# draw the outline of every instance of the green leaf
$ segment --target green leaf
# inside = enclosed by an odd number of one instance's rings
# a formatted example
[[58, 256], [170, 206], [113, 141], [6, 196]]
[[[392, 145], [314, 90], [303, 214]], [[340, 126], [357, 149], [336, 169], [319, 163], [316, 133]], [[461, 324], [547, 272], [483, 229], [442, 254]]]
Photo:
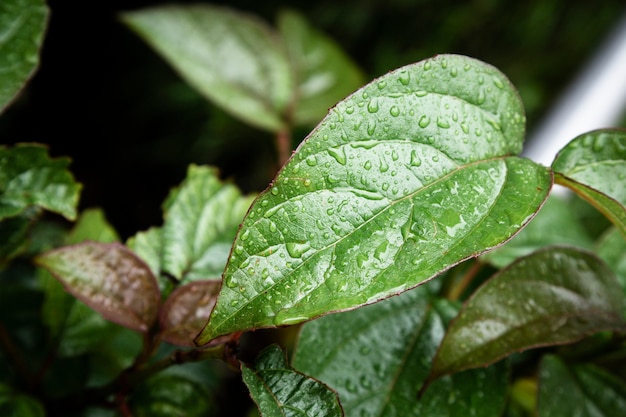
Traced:
[[591, 132], [581, 135], [574, 139], [560, 151], [552, 165], [555, 175], [555, 182], [570, 188], [594, 206], [616, 225], [623, 235], [626, 236], [626, 130], [606, 129]]
[[512, 156], [521, 150], [525, 120], [519, 97], [503, 74], [487, 64], [462, 56], [443, 55], [387, 73], [339, 103], [302, 144], [274, 181], [272, 186], [255, 201], [241, 227], [224, 274], [225, 282], [210, 320], [198, 341], [203, 344], [215, 337], [238, 330], [292, 324], [335, 311], [350, 309], [374, 302], [419, 285], [464, 260], [478, 255], [509, 239], [532, 218], [545, 199], [552, 183], [550, 171], [528, 160]]
[[111, 321], [131, 329], [146, 333], [156, 318], [160, 300], [159, 289], [155, 278], [145, 263], [123, 245], [119, 244], [105, 244], [94, 242], [87, 242], [77, 245], [62, 247], [37, 256], [37, 263], [48, 270], [65, 286], [66, 290]]
[[538, 249], [553, 245], [563, 245], [574, 246], [585, 249], [592, 249], [593, 243], [591, 239], [586, 233], [582, 225], [572, 212], [570, 204], [558, 196], [551, 196], [546, 202], [537, 215], [522, 231], [507, 243], [480, 257], [498, 268], [503, 268], [521, 257], [528, 255]]
[[626, 409], [626, 385], [623, 381], [601, 369], [591, 365], [583, 365], [569, 366], [556, 356], [548, 355], [543, 358], [540, 369], [540, 379], [538, 401], [538, 415], [554, 417], [614, 417]]
[[22, 89], [27, 81], [34, 74], [39, 62], [39, 51], [42, 44], [47, 23], [48, 15], [48, 9], [44, 0], [3, 0], [0, 4], [0, 114], [12, 102]]
[[504, 407], [508, 374], [504, 365], [465, 372], [441, 379], [428, 388], [419, 401], [417, 395], [429, 372], [430, 365], [445, 331], [446, 309], [456, 309], [448, 303], [442, 306], [431, 307], [431, 297], [426, 287], [420, 287], [380, 303], [352, 311], [321, 318], [303, 325], [293, 361], [295, 368], [322, 381], [337, 390], [346, 415], [363, 417], [378, 416], [491, 416], [500, 415]]
[[604, 260], [612, 269], [615, 273], [626, 294], [626, 238], [620, 234], [617, 228], [610, 228], [600, 239], [596, 248], [596, 252], [600, 258]]
[[0, 383], [0, 414], [4, 417], [45, 417], [45, 411], [41, 404], [34, 398], [27, 395], [15, 393], [10, 387], [4, 384]]
[[314, 29], [301, 15], [294, 11], [284, 11], [279, 15], [278, 26], [286, 45], [297, 83], [295, 109], [292, 117], [295, 124], [308, 124], [317, 122], [329, 111], [327, 109], [365, 83], [364, 75], [352, 60], [328, 37]]
[[250, 392], [253, 399], [257, 405], [262, 417], [305, 416], [324, 416], [331, 417], [344, 415], [336, 393], [322, 383], [296, 371], [287, 364], [285, 355], [278, 346], [272, 345], [262, 351], [257, 358], [254, 369], [243, 364], [242, 369], [242, 377]]
[[66, 158], [51, 159], [47, 154], [47, 149], [39, 145], [21, 144], [10, 148], [0, 147], [0, 219], [16, 216], [23, 212], [27, 207], [36, 206], [62, 215], [71, 220], [76, 217], [76, 211], [81, 185], [76, 182], [67, 168], [70, 160]]
[[540, 250], [514, 263], [494, 276], [473, 294], [451, 325], [442, 343], [433, 365], [432, 378], [461, 370], [490, 364], [514, 352], [534, 347], [570, 343], [596, 331], [623, 328], [626, 324], [622, 316], [624, 297], [612, 271], [599, 259], [590, 253], [572, 248], [554, 248]]
[[284, 113], [291, 97], [293, 83], [286, 52], [279, 37], [271, 27], [254, 17], [225, 8], [207, 5], [178, 6], [172, 5], [152, 8], [123, 14], [122, 20], [148, 42], [188, 83], [202, 94], [235, 116], [255, 126], [272, 131], [281, 131], [285, 126]]
[[120, 241], [120, 237], [111, 224], [107, 221], [103, 210], [99, 208], [86, 209], [82, 212], [67, 238], [67, 244], [73, 244], [80, 243], [87, 240], [95, 241], [105, 243], [111, 243]]
[[165, 283], [162, 279], [160, 279], [163, 248], [162, 235], [162, 228], [153, 227], [143, 232], [138, 232], [127, 240], [126, 245], [129, 249], [136, 253], [149, 267], [155, 277], [159, 278], [159, 284], [162, 290]]
[[28, 245], [27, 238], [30, 227], [37, 214], [37, 210], [29, 210], [12, 217], [0, 220], [0, 270], [8, 264], [10, 260], [24, 252]]

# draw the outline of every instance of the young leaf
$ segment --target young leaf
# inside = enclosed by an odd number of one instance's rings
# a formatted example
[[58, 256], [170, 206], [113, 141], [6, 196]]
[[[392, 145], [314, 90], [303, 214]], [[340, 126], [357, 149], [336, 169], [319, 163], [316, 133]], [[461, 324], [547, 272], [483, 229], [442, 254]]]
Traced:
[[52, 159], [48, 156], [46, 147], [36, 145], [20, 144], [10, 148], [0, 146], [0, 219], [18, 215], [30, 206], [36, 206], [62, 215], [71, 220], [76, 217], [76, 211], [81, 185], [76, 182], [67, 168], [70, 159], [64, 158]]
[[[430, 307], [432, 297], [425, 287], [420, 287], [380, 303], [352, 311], [325, 317], [306, 324], [302, 327], [293, 362], [295, 368], [322, 381], [337, 390], [346, 416], [364, 417], [401, 416], [499, 416], [505, 405], [507, 374], [505, 365], [464, 372], [436, 381], [418, 401], [417, 394], [427, 376], [433, 358], [445, 331], [446, 314], [439, 309]], [[457, 310], [447, 302], [444, 308]]]
[[548, 355], [543, 358], [541, 363], [538, 402], [538, 416], [569, 417], [573, 416], [586, 417], [613, 417], [626, 410], [626, 385], [623, 381], [601, 369], [591, 365], [568, 366], [557, 356]]
[[431, 372], [431, 378], [465, 369], [487, 365], [511, 353], [533, 347], [570, 343], [596, 331], [623, 328], [626, 324], [622, 315], [624, 300], [623, 293], [612, 271], [599, 259], [590, 253], [572, 248], [553, 248], [541, 250], [519, 260], [497, 274], [475, 292], [452, 323], [440, 347]]
[[39, 52], [43, 39], [48, 17], [48, 9], [44, 0], [1, 0], [0, 5], [0, 54], [0, 114], [19, 93], [35, 71], [39, 61]]
[[297, 83], [295, 109], [292, 116], [295, 124], [307, 124], [317, 122], [328, 113], [328, 108], [365, 83], [364, 75], [351, 59], [330, 39], [323, 34], [317, 31], [299, 14], [293, 11], [285, 11], [279, 15], [278, 26], [284, 40]]
[[112, 225], [108, 222], [102, 209], [98, 208], [93, 208], [82, 211], [79, 217], [67, 238], [67, 244], [73, 244], [80, 243], [84, 241], [89, 240], [105, 243], [111, 243], [120, 241], [120, 237]]
[[[162, 228], [153, 227], [145, 231], [136, 233], [136, 234], [128, 239], [125, 245], [140, 257], [149, 267], [155, 277], [160, 278], [162, 260], [161, 259], [163, 251], [162, 246]], [[161, 279], [159, 279], [159, 284], [162, 289], [164, 283]]]
[[258, 407], [261, 417], [302, 416], [322, 416], [331, 417], [344, 415], [336, 393], [322, 383], [296, 371], [288, 366], [285, 355], [278, 346], [272, 345], [262, 351], [257, 358], [254, 369], [245, 365], [242, 366], [242, 377]]
[[196, 281], [179, 287], [169, 295], [160, 312], [160, 322], [162, 334], [162, 339], [172, 344], [182, 346], [194, 347], [193, 339], [202, 329], [214, 305], [221, 283], [219, 280], [205, 281]]
[[111, 321], [137, 331], [147, 332], [156, 318], [160, 300], [160, 295], [156, 280], [146, 264], [122, 244], [105, 244], [94, 242], [87, 242], [77, 245], [62, 247], [37, 256], [37, 263], [48, 270], [65, 286], [66, 290]]
[[464, 260], [478, 255], [508, 240], [530, 220], [546, 198], [552, 182], [550, 171], [528, 160], [512, 156], [521, 150], [525, 119], [518, 95], [503, 74], [487, 64], [462, 56], [443, 55], [387, 73], [339, 103], [302, 144], [276, 178], [272, 186], [255, 201], [241, 227], [224, 274], [224, 284], [209, 323], [197, 341], [201, 344], [233, 331], [298, 323], [324, 314], [372, 303], [416, 286]]
[[272, 28], [254, 17], [228, 9], [204, 4], [181, 6], [173, 5], [157, 7], [123, 14], [121, 19], [142, 37], [192, 86], [205, 96], [235, 116], [255, 126], [272, 131], [281, 131], [284, 127], [283, 114], [289, 102], [293, 86], [289, 64], [283, 44]]
[[626, 235], [626, 130], [606, 129], [591, 132], [581, 135], [574, 139], [560, 151], [552, 165], [555, 175], [555, 182], [570, 188], [593, 205], [615, 224], [624, 236]]

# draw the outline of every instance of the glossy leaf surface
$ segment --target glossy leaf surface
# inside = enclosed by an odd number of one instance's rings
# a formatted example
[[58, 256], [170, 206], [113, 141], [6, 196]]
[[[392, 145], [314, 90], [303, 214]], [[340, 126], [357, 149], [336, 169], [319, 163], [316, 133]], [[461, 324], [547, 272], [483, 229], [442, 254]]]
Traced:
[[595, 131], [579, 136], [573, 140], [560, 151], [552, 165], [556, 175], [555, 181], [570, 188], [597, 208], [615, 224], [624, 236], [626, 236], [626, 130], [607, 129]]
[[521, 150], [525, 121], [520, 100], [507, 79], [493, 67], [463, 56], [440, 56], [387, 73], [339, 103], [302, 144], [276, 178], [272, 186], [257, 199], [243, 222], [225, 271], [223, 287], [209, 323], [198, 341], [203, 344], [220, 335], [238, 330], [298, 323], [329, 312], [344, 310], [374, 302], [416, 286], [456, 264], [496, 246], [513, 236], [535, 213], [546, 197], [552, 182], [548, 170], [528, 160], [512, 156]]
[[121, 19], [141, 36], [192, 86], [205, 96], [237, 117], [258, 127], [273, 131], [280, 131], [284, 126], [283, 113], [289, 101], [293, 86], [289, 64], [284, 46], [272, 28], [256, 18], [225, 8], [203, 4], [187, 6], [168, 5], [123, 14]]
[[456, 307], [440, 301], [438, 306], [430, 306], [433, 298], [425, 287], [420, 287], [374, 305], [352, 311], [320, 318], [303, 326], [294, 357], [295, 368], [322, 381], [337, 391], [346, 415], [358, 417], [429, 416], [500, 416], [505, 405], [507, 375], [506, 366], [500, 365], [488, 368], [463, 372], [438, 380], [427, 389], [419, 401], [417, 395], [429, 372], [431, 362], [444, 335], [447, 318], [456, 312]]
[[0, 5], [0, 114], [7, 107], [18, 94], [37, 68], [39, 61], [39, 52], [43, 39], [48, 17], [48, 10], [44, 0], [1, 0]]
[[550, 356], [543, 357], [540, 369], [539, 393], [538, 398], [538, 415], [554, 417], [614, 417], [626, 410], [626, 385], [623, 381], [601, 369], [591, 365], [585, 365], [569, 366], [556, 356]]
[[146, 332], [156, 319], [160, 298], [157, 282], [146, 264], [122, 244], [105, 244], [94, 242], [86, 242], [81, 244], [59, 248], [43, 254], [37, 258], [38, 264], [49, 271], [62, 282], [66, 290], [111, 321], [134, 330]]
[[66, 158], [50, 158], [45, 147], [37, 145], [23, 144], [10, 148], [0, 147], [0, 219], [18, 215], [29, 206], [39, 207], [62, 215], [69, 219], [75, 219], [76, 211], [81, 185], [76, 182], [67, 168], [70, 160]]
[[336, 393], [323, 384], [293, 369], [287, 364], [285, 355], [278, 346], [272, 345], [262, 351], [257, 358], [254, 369], [243, 364], [242, 369], [242, 377], [249, 390], [251, 395], [257, 406], [262, 417], [308, 416], [313, 417], [319, 416], [336, 417], [344, 415]]
[[475, 292], [452, 323], [442, 343], [433, 366], [432, 377], [492, 363], [511, 353], [534, 347], [568, 343], [578, 340], [596, 331], [623, 328], [626, 324], [622, 315], [624, 300], [623, 293], [612, 271], [600, 260], [590, 253], [570, 248], [546, 248], [519, 260], [497, 274]]
[[317, 31], [300, 15], [293, 11], [287, 11], [280, 14], [278, 20], [278, 26], [284, 40], [297, 83], [295, 108], [292, 117], [295, 124], [315, 123], [322, 119], [328, 112], [328, 108], [336, 103], [365, 83], [363, 74], [351, 59], [330, 39], [323, 34]]

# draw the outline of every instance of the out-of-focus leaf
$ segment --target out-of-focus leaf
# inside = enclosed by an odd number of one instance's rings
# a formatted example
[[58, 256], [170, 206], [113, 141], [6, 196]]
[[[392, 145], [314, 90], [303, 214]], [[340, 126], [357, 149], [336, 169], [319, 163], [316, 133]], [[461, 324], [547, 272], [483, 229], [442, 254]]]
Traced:
[[554, 417], [614, 417], [621, 414], [626, 408], [626, 384], [616, 377], [592, 365], [585, 365], [567, 366], [558, 356], [549, 355], [544, 357], [541, 363], [538, 402], [538, 415]]
[[502, 246], [482, 256], [482, 259], [499, 268], [503, 268], [518, 259], [546, 246], [557, 245], [568, 245], [590, 250], [593, 246], [593, 242], [572, 212], [571, 208], [566, 201], [557, 196], [552, 196], [546, 202], [537, 215], [518, 235]]
[[601, 258], [610, 266], [617, 276], [626, 294], [626, 238], [620, 234], [618, 228], [612, 228], [604, 234], [599, 241], [596, 250], [597, 254]]
[[213, 407], [210, 395], [205, 388], [196, 382], [179, 375], [171, 375], [166, 374], [153, 377], [140, 386], [128, 402], [134, 417], [175, 417], [179, 416], [192, 417], [203, 417], [209, 415]]
[[238, 234], [224, 276], [224, 284], [208, 324], [197, 342], [205, 343], [217, 336], [239, 330], [294, 324], [331, 312], [351, 309], [374, 302], [419, 285], [464, 260], [478, 255], [508, 240], [530, 220], [548, 195], [552, 180], [550, 171], [528, 160], [512, 156], [520, 152], [524, 134], [524, 114], [518, 95], [504, 75], [487, 64], [463, 56], [442, 55], [387, 73], [339, 103], [302, 144], [271, 185], [253, 204]]
[[75, 219], [76, 211], [81, 185], [76, 182], [67, 168], [69, 164], [69, 159], [63, 158], [52, 159], [48, 156], [46, 147], [37, 145], [21, 144], [10, 148], [0, 147], [0, 219], [18, 215], [30, 206], [34, 206], [58, 213], [69, 219]]
[[289, 103], [293, 89], [292, 75], [284, 46], [275, 31], [265, 23], [251, 16], [225, 8], [204, 4], [200, 5], [168, 5], [122, 14], [122, 20], [142, 37], [192, 86], [205, 96], [235, 116], [255, 126], [272, 131], [280, 131], [285, 127], [284, 112]]
[[0, 114], [6, 108], [19, 93], [37, 68], [39, 61], [39, 51], [43, 40], [48, 18], [48, 9], [44, 0], [1, 0], [0, 5]]
[[331, 417], [344, 415], [336, 393], [322, 383], [296, 371], [287, 364], [285, 355], [278, 346], [272, 345], [262, 351], [256, 360], [255, 369], [242, 365], [242, 378], [250, 391], [251, 395], [257, 406], [262, 417], [305, 416], [322, 416]]
[[106, 219], [105, 215], [102, 209], [98, 208], [93, 208], [82, 211], [79, 217], [67, 238], [67, 244], [73, 244], [80, 243], [87, 240], [95, 241], [105, 243], [111, 243], [121, 241], [116, 231]]
[[27, 233], [34, 217], [35, 213], [20, 213], [19, 215], [4, 219], [0, 221], [0, 269], [4, 267], [11, 259], [17, 256], [25, 250], [27, 246]]
[[610, 269], [598, 258], [590, 253], [572, 248], [554, 248], [540, 250], [519, 260], [497, 274], [475, 292], [452, 323], [440, 347], [431, 372], [432, 378], [461, 370], [490, 364], [509, 354], [528, 348], [573, 342], [591, 333], [602, 330], [623, 328], [626, 324], [622, 315], [624, 304], [623, 292]]
[[105, 244], [94, 242], [86, 242], [81, 244], [59, 248], [43, 254], [37, 257], [37, 263], [49, 271], [62, 282], [66, 290], [111, 321], [134, 330], [147, 332], [156, 319], [160, 298], [157, 282], [146, 264], [122, 244]]
[[160, 312], [161, 335], [162, 339], [173, 344], [182, 346], [195, 347], [193, 340], [202, 329], [206, 322], [212, 308], [213, 308], [221, 283], [218, 279], [209, 281], [196, 281], [179, 287], [169, 295]]
[[285, 42], [291, 63], [294, 70], [297, 83], [295, 109], [292, 117], [296, 124], [305, 124], [317, 122], [325, 115], [330, 107], [365, 83], [364, 75], [352, 60], [330, 39], [310, 26], [304, 17], [294, 11], [285, 11], [279, 15], [278, 26]]
[[40, 403], [34, 398], [27, 395], [15, 393], [10, 387], [4, 384], [0, 383], [0, 414], [4, 417], [45, 417], [46, 414], [44, 409]]
[[571, 189], [598, 209], [618, 227], [622, 234], [626, 237], [626, 130], [610, 129], [594, 131], [581, 135], [574, 139], [560, 151], [552, 165], [555, 172], [555, 181]]
[[[346, 415], [358, 417], [417, 416], [499, 416], [504, 407], [508, 374], [504, 365], [464, 372], [438, 380], [426, 390], [422, 398], [418, 400], [417, 395], [429, 372], [430, 365], [445, 331], [446, 318], [442, 315], [439, 308], [431, 308], [430, 303], [432, 298], [425, 287], [420, 287], [374, 305], [352, 311], [320, 318], [303, 326], [294, 357], [294, 368], [320, 380], [337, 390]], [[449, 303], [445, 303], [444, 309], [456, 309]]]

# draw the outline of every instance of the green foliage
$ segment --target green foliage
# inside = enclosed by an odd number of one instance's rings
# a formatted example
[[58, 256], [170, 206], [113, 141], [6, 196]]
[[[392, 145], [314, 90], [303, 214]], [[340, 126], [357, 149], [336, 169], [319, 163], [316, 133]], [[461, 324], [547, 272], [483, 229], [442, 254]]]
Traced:
[[[261, 416], [531, 416], [612, 415], [626, 408], [626, 278], [625, 201], [626, 130], [608, 129], [590, 132], [572, 140], [547, 168], [519, 156], [525, 135], [524, 108], [514, 87], [499, 69], [461, 55], [440, 55], [390, 72], [341, 99], [362, 84], [361, 73], [336, 45], [294, 12], [281, 13], [275, 30], [254, 17], [228, 9], [205, 5], [158, 7], [124, 14], [121, 19], [153, 46], [195, 89], [243, 121], [276, 134], [278, 159], [286, 161], [268, 188], [257, 196], [246, 196], [211, 167], [190, 165], [185, 180], [164, 199], [162, 224], [135, 234], [124, 243], [100, 209], [77, 210], [80, 187], [68, 169], [69, 160], [50, 158], [45, 147], [25, 144], [0, 149], [0, 414], [11, 416], [200, 416], [229, 414], [239, 402], [227, 388], [233, 379], [242, 379]], [[550, 195], [553, 181], [570, 188], [615, 224], [597, 239], [588, 235], [575, 205]], [[254, 330], [302, 323], [278, 334], [292, 361], [278, 345], [260, 349], [253, 366], [245, 357]], [[21, 36], [42, 38], [41, 14], [18, 13], [15, 0], [0, 5], [0, 29], [13, 28], [5, 22], [24, 19], [39, 31]], [[33, 67], [21, 66], [15, 78], [0, 78], [0, 90], [14, 91], [0, 100], [2, 107], [22, 88]], [[289, 158], [289, 142], [294, 127], [323, 119]], [[32, 65], [32, 49], [10, 43]]]

